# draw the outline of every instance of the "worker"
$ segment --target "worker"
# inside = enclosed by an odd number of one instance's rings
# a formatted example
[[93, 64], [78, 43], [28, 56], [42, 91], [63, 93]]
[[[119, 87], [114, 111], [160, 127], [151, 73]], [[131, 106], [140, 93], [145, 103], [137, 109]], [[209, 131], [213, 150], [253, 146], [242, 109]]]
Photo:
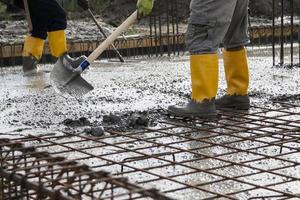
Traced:
[[[169, 106], [168, 110], [169, 114], [179, 117], [189, 117], [214, 118], [217, 114], [216, 109], [231, 109], [248, 110], [250, 105], [248, 93], [249, 79], [249, 73], [245, 45], [249, 44], [249, 39], [247, 31], [248, 27], [248, 8], [249, 0], [191, 0], [190, 7], [191, 12], [187, 30], [186, 39], [187, 47], [190, 53], [190, 63], [192, 90], [191, 99], [185, 106]], [[221, 44], [223, 44], [223, 55], [227, 88], [226, 94], [219, 99], [215, 100], [218, 88], [218, 50]]]
[[[25, 75], [32, 75], [38, 72], [37, 64], [40, 59], [42, 55], [45, 41], [47, 37], [48, 39], [51, 55], [57, 58], [63, 56], [69, 56], [66, 54], [68, 50], [67, 45], [65, 31], [67, 25], [66, 18], [66, 13], [56, 0], [27, 0], [29, 12], [30, 12], [30, 24], [32, 24], [32, 29], [25, 39], [23, 53], [23, 70]], [[82, 7], [85, 11], [90, 6], [88, 0], [77, 0], [78, 5]], [[15, 5], [25, 8], [24, 7], [23, 0], [14, 0]]]

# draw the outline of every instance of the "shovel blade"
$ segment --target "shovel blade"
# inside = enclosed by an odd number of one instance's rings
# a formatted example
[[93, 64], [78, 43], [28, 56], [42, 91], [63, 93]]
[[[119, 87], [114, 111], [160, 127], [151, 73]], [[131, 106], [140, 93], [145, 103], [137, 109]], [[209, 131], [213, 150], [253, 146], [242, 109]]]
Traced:
[[[71, 65], [68, 61], [63, 58], [59, 58], [55, 64], [50, 76], [51, 83], [54, 88], [56, 92], [62, 94], [63, 96], [68, 95], [75, 97], [80, 97], [86, 94], [94, 89], [93, 86], [78, 74], [72, 70], [72, 66]], [[76, 78], [72, 78], [72, 80], [68, 82], [72, 76]]]

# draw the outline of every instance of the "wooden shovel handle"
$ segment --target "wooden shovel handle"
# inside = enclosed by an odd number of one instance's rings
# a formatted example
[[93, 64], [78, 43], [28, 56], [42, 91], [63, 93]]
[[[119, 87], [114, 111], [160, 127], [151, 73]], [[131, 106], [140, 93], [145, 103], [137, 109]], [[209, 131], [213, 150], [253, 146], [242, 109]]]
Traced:
[[97, 47], [87, 59], [87, 60], [90, 64], [96, 60], [114, 41], [126, 30], [137, 20], [138, 16], [138, 11], [136, 11], [122, 23], [108, 38]]

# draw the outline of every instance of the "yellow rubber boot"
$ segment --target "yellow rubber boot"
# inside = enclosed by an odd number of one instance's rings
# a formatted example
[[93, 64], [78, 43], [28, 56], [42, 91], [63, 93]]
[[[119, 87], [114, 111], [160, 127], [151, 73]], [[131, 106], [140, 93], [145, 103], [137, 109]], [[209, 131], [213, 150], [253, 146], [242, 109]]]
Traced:
[[227, 94], [233, 96], [241, 96], [246, 95], [248, 94], [249, 80], [249, 72], [247, 59], [246, 50], [244, 47], [244, 49], [236, 51], [228, 51], [224, 50], [223, 52], [224, 58], [224, 62], [225, 72], [227, 84]]
[[23, 69], [24, 75], [33, 75], [37, 73], [38, 71], [37, 64], [41, 57], [43, 52], [44, 46], [44, 40], [39, 38], [33, 37], [28, 35], [25, 39], [23, 53]]
[[212, 118], [216, 117], [215, 97], [216, 97], [218, 86], [218, 58], [217, 54], [206, 54], [202, 55], [192, 55], [190, 59], [191, 72], [192, 90], [192, 100], [186, 105], [182, 107], [180, 106], [170, 106], [168, 109], [169, 114], [173, 116], [182, 117], [191, 117]]
[[191, 72], [192, 90], [192, 99], [197, 102], [201, 102], [206, 99], [206, 100], [210, 100], [216, 97], [218, 86], [218, 58], [217, 54], [205, 54], [203, 55], [192, 55], [190, 59]]
[[48, 34], [48, 37], [49, 45], [52, 56], [56, 57], [57, 58], [61, 56], [67, 52], [67, 44], [65, 32], [64, 30], [60, 30], [58, 31], [49, 32]]
[[25, 57], [32, 56], [36, 59], [39, 60], [41, 57], [43, 52], [44, 44], [44, 40], [39, 38], [34, 37], [27, 35], [29, 36], [26, 36], [24, 44], [23, 55]]
[[242, 50], [232, 51], [223, 50], [224, 62], [225, 72], [227, 84], [227, 94], [222, 97], [216, 101], [216, 105], [217, 109], [228, 109], [245, 110], [249, 110], [250, 106], [250, 100], [248, 95], [249, 79], [249, 72], [247, 60], [246, 50], [244, 47]]

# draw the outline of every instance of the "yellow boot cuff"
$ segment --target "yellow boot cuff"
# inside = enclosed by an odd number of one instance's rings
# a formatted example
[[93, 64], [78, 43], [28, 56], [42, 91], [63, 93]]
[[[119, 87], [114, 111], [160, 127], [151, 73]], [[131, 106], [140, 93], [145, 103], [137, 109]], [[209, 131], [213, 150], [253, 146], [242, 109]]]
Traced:
[[249, 81], [249, 71], [248, 66], [246, 49], [244, 47], [244, 49], [237, 51], [228, 51], [224, 50], [223, 52], [224, 60], [224, 64], [226, 77], [227, 85], [227, 94], [230, 95], [247, 95], [248, 93]]
[[48, 33], [48, 37], [49, 45], [52, 56], [56, 57], [57, 58], [61, 56], [62, 55], [67, 52], [67, 47], [66, 36], [64, 30], [58, 30], [60, 31], [56, 31], [50, 32]]
[[24, 44], [23, 55], [24, 57], [31, 56], [35, 57], [38, 61], [41, 57], [43, 52], [44, 44], [44, 40], [39, 38], [34, 37], [27, 35], [29, 36], [26, 36]]
[[218, 55], [216, 54], [205, 54], [201, 55], [192, 55], [190, 59], [191, 70], [192, 92], [192, 99], [198, 102], [201, 102], [206, 99], [210, 100], [216, 97], [218, 86]]

